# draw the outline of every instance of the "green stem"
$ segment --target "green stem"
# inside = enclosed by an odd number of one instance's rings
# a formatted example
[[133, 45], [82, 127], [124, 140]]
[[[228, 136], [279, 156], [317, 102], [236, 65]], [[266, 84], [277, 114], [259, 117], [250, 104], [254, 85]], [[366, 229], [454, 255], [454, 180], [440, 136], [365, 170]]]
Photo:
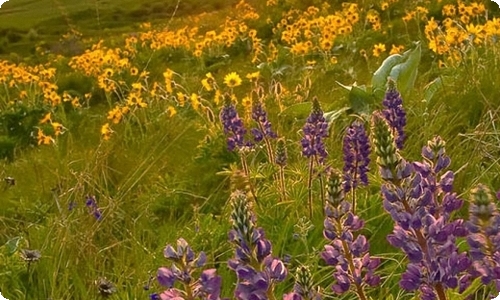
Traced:
[[314, 159], [312, 156], [309, 161], [309, 167], [308, 186], [308, 200], [309, 216], [311, 220], [313, 215], [312, 204], [312, 179], [313, 175]]

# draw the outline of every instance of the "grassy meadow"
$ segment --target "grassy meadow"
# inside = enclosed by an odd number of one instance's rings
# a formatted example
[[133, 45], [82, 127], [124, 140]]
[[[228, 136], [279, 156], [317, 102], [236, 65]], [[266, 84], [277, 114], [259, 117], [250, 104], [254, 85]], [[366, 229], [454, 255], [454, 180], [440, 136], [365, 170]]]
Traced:
[[491, 1], [411, 1], [399, 0], [350, 2], [309, 0], [198, 1], [120, 0], [10, 0], [0, 10], [0, 292], [6, 299], [440, 299], [490, 299], [500, 293], [500, 219], [496, 193], [500, 188], [500, 8]]

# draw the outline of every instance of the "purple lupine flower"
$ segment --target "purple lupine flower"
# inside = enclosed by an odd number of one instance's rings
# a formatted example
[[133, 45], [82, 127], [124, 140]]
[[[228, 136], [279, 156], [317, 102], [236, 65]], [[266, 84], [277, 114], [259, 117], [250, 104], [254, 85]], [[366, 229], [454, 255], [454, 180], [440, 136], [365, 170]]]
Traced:
[[90, 195], [86, 196], [86, 205], [89, 209], [90, 213], [93, 215], [96, 220], [100, 221], [102, 218], [102, 214], [100, 209], [97, 204], [96, 197], [92, 195], [93, 196]]
[[[157, 274], [157, 282], [167, 289], [160, 294], [151, 294], [149, 299], [174, 300], [184, 299], [185, 295], [193, 295], [191, 297], [212, 300], [220, 300], [221, 277], [217, 275], [215, 269], [210, 269], [202, 270], [199, 280], [192, 277], [197, 269], [202, 269], [206, 262], [206, 256], [204, 252], [200, 252], [197, 257], [194, 252], [187, 242], [183, 238], [179, 238], [175, 249], [171, 244], [166, 246], [164, 252], [165, 258], [173, 262], [171, 267], [159, 267]], [[183, 290], [175, 287], [176, 282], [182, 283]]]
[[222, 123], [224, 132], [227, 137], [227, 149], [230, 151], [252, 145], [247, 141], [245, 141], [246, 130], [243, 123], [243, 120], [239, 117], [235, 107], [230, 98], [226, 96], [224, 105], [221, 111], [220, 115], [220, 119]]
[[344, 188], [345, 192], [349, 192], [351, 189], [355, 189], [359, 185], [368, 185], [368, 175], [370, 159], [370, 146], [364, 125], [360, 121], [355, 121], [352, 125], [348, 127], [343, 140], [343, 153], [344, 165], [343, 169], [344, 181]]
[[237, 190], [231, 194], [232, 213], [231, 211], [232, 228], [229, 233], [229, 240], [236, 246], [234, 258], [230, 259], [228, 263], [229, 268], [235, 271], [238, 280], [236, 288], [234, 292], [234, 297], [241, 300], [260, 299], [268, 299], [267, 292], [272, 290], [275, 284], [284, 280], [287, 275], [287, 270], [283, 262], [279, 259], [272, 256], [272, 246], [270, 241], [265, 238], [264, 230], [255, 226], [255, 216], [250, 209], [248, 200], [245, 193]]
[[469, 221], [465, 223], [470, 233], [467, 237], [467, 241], [470, 247], [470, 253], [473, 263], [473, 268], [472, 276], [481, 278], [481, 282], [486, 285], [493, 282], [497, 291], [500, 285], [500, 214], [497, 207], [493, 201], [490, 189], [486, 185], [479, 184], [471, 191], [471, 203], [469, 207]]
[[271, 123], [268, 118], [267, 113], [264, 109], [263, 105], [261, 101], [257, 101], [253, 103], [252, 110], [252, 119], [257, 123], [258, 127], [253, 129], [252, 127], [251, 132], [254, 138], [254, 141], [257, 143], [261, 141], [265, 138], [277, 138], [277, 134], [273, 131], [271, 127]]
[[344, 199], [344, 192], [342, 186], [342, 176], [338, 171], [330, 170], [327, 183], [324, 228], [324, 237], [331, 242], [324, 246], [324, 251], [320, 253], [326, 264], [335, 266], [335, 270], [333, 274], [334, 282], [331, 289], [337, 294], [343, 294], [349, 291], [353, 291], [361, 298], [366, 298], [364, 290], [365, 286], [374, 286], [378, 285], [380, 281], [380, 277], [374, 274], [375, 269], [379, 266], [380, 262], [379, 258], [370, 257], [369, 250], [369, 244], [365, 236], [359, 234], [355, 239], [353, 233], [362, 229], [365, 222], [351, 212], [351, 204]]
[[395, 82], [389, 78], [388, 83], [388, 87], [386, 92], [385, 97], [382, 103], [384, 107], [382, 113], [384, 117], [388, 122], [395, 136], [395, 141], [398, 149], [402, 149], [406, 137], [404, 132], [404, 128], [406, 124], [406, 113], [403, 107], [402, 99], [400, 94], [397, 90], [395, 86]]
[[305, 124], [302, 129], [304, 136], [301, 141], [302, 149], [302, 155], [308, 158], [315, 156], [318, 158], [319, 162], [323, 162], [328, 154], [325, 148], [324, 140], [328, 135], [328, 125], [322, 111], [318, 100], [315, 96], [312, 103], [312, 110]]
[[[443, 295], [446, 289], [454, 289], [458, 287], [461, 292], [468, 283], [469, 276], [467, 271], [472, 263], [466, 253], [459, 250], [457, 244], [457, 238], [466, 236], [467, 232], [462, 219], [452, 219], [453, 213], [461, 208], [463, 202], [452, 190], [453, 172], [445, 170], [450, 160], [445, 154], [444, 143], [439, 137], [434, 137], [422, 151], [423, 161], [409, 164], [409, 176], [399, 178], [395, 181], [386, 183], [382, 185], [383, 206], [395, 222], [393, 233], [386, 237], [392, 246], [402, 249], [407, 255], [410, 262], [400, 281], [401, 288], [410, 291], [420, 290], [421, 299], [436, 299], [437, 295]], [[404, 159], [400, 159], [399, 163], [403, 163]]]

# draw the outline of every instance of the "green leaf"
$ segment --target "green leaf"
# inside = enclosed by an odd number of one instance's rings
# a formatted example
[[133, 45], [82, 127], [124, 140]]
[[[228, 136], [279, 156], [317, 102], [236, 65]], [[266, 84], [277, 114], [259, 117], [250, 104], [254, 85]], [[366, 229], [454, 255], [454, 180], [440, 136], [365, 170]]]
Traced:
[[357, 87], [359, 86], [352, 86], [349, 95], [349, 100], [351, 107], [352, 111], [357, 114], [370, 114], [370, 107], [374, 102], [374, 97], [363, 89], [363, 86]]
[[413, 88], [417, 75], [418, 71], [418, 67], [420, 62], [421, 56], [421, 46], [419, 42], [416, 48], [410, 51], [408, 58], [404, 62], [400, 63], [393, 67], [391, 71], [389, 76], [396, 81], [398, 90], [402, 95], [403, 99], [407, 97]]
[[17, 250], [21, 239], [21, 237], [17, 236], [19, 237], [15, 237], [7, 241], [5, 245], [7, 251], [7, 255], [10, 256], [14, 254]]
[[340, 109], [327, 112], [324, 113], [324, 116], [327, 122], [330, 124], [339, 117], [342, 116], [340, 115], [350, 109], [348, 108], [350, 107], [345, 107]]
[[394, 66], [403, 62], [409, 55], [410, 51], [406, 51], [403, 55], [399, 54], [395, 54], [391, 55], [384, 60], [381, 65], [374, 73], [371, 81], [373, 94], [380, 100], [383, 98], [386, 90], [387, 79], [389, 76]]
[[311, 102], [306, 102], [302, 103], [294, 104], [284, 109], [280, 114], [280, 116], [291, 117], [298, 118], [298, 119], [302, 118], [306, 118], [310, 113], [312, 108], [312, 106]]
[[440, 77], [438, 77], [424, 87], [424, 99], [428, 102], [432, 99], [435, 93], [442, 88], [443, 88], [443, 79]]

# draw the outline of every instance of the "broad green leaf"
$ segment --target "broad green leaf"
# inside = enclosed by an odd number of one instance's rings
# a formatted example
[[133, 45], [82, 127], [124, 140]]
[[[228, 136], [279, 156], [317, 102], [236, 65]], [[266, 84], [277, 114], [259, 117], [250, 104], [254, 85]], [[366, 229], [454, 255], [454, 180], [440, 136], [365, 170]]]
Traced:
[[443, 88], [443, 81], [441, 77], [438, 77], [424, 87], [424, 98], [426, 101], [430, 101], [433, 97], [436, 92], [442, 88]]
[[21, 237], [17, 236], [19, 237], [15, 237], [7, 241], [5, 245], [7, 251], [7, 255], [10, 256], [14, 254], [17, 250], [21, 239]]
[[407, 97], [412, 89], [417, 76], [421, 55], [421, 46], [419, 42], [416, 48], [411, 51], [407, 59], [403, 62], [393, 67], [389, 75], [392, 79], [396, 81], [398, 90], [402, 95], [403, 99]]
[[391, 55], [384, 60], [381, 65], [374, 73], [371, 81], [373, 94], [380, 100], [382, 99], [385, 93], [386, 89], [387, 78], [388, 78], [394, 66], [403, 62], [409, 56], [410, 50], [409, 50], [402, 54], [404, 55], [399, 54], [395, 54]]
[[374, 97], [363, 89], [363, 86], [357, 87], [359, 86], [352, 86], [349, 95], [349, 100], [351, 107], [352, 111], [357, 114], [370, 114], [370, 107], [374, 102]]
[[310, 114], [312, 107], [312, 106], [311, 102], [306, 102], [302, 103], [294, 104], [285, 109], [279, 114], [282, 116], [298, 118], [305, 118]]

